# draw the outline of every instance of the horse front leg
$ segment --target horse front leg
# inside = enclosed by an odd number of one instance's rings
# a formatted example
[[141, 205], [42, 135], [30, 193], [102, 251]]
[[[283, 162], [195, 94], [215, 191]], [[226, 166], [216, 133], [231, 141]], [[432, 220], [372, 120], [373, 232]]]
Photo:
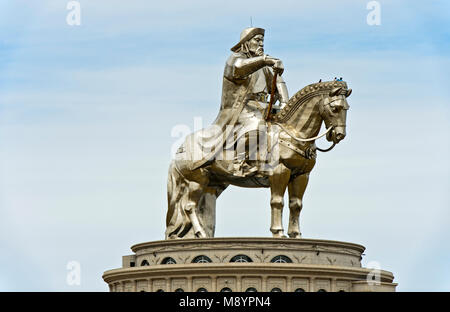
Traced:
[[271, 199], [270, 203], [271, 207], [271, 227], [270, 229], [273, 234], [273, 237], [285, 237], [282, 222], [282, 214], [284, 203], [284, 199], [283, 199], [285, 191], [289, 182], [290, 174], [290, 170], [283, 165], [284, 164], [279, 164], [275, 169], [269, 179], [271, 194]]
[[301, 238], [301, 234], [299, 226], [299, 217], [302, 207], [303, 203], [302, 202], [304, 193], [306, 189], [308, 183], [309, 177], [309, 173], [307, 174], [303, 174], [296, 177], [288, 184], [289, 202], [290, 214], [289, 221], [288, 234], [290, 238]]

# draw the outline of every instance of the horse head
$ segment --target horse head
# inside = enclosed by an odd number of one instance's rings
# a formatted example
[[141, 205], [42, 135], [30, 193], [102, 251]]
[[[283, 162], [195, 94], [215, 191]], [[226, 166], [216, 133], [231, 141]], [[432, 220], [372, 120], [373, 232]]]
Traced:
[[[286, 106], [276, 115], [274, 119], [279, 125], [286, 124], [297, 130], [300, 138], [295, 139], [299, 141], [311, 141], [321, 137], [323, 135], [318, 135], [322, 121], [324, 121], [327, 129], [327, 140], [336, 144], [345, 138], [346, 132], [346, 115], [349, 108], [346, 98], [352, 93], [352, 89], [347, 89], [347, 84], [343, 81], [329, 81], [311, 84], [305, 87], [300, 90], [291, 98]], [[296, 136], [291, 133], [291, 138]], [[283, 127], [285, 131], [289, 132]]]
[[338, 143], [345, 138], [346, 134], [346, 117], [349, 106], [346, 99], [352, 93], [352, 89], [347, 89], [347, 84], [344, 82], [334, 87], [325, 96], [320, 106], [320, 113], [324, 121], [327, 128], [333, 128], [326, 135], [327, 140], [334, 143]]

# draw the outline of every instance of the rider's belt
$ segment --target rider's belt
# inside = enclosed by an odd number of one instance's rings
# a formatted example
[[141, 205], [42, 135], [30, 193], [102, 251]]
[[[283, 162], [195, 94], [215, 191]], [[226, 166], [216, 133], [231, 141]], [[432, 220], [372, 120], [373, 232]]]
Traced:
[[246, 98], [248, 99], [246, 100], [253, 100], [261, 102], [268, 103], [268, 98], [269, 98], [267, 93], [261, 92], [260, 93], [252, 94], [247, 94]]

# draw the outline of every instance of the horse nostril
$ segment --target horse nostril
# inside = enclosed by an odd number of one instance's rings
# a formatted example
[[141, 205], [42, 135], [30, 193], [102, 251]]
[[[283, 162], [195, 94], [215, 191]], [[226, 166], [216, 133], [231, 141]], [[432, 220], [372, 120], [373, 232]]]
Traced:
[[336, 138], [339, 140], [340, 140], [344, 139], [345, 135], [341, 133], [337, 134]]

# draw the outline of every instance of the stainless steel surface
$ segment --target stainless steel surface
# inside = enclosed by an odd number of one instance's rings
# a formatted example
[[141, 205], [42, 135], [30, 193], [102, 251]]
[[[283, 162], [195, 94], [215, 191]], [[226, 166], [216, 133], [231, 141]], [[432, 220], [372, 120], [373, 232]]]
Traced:
[[[215, 228], [215, 207], [217, 198], [230, 185], [249, 187], [269, 187], [271, 192], [271, 205], [272, 218], [270, 230], [274, 237], [285, 237], [282, 223], [283, 197], [287, 188], [289, 195], [289, 206], [290, 212], [288, 234], [291, 238], [300, 238], [299, 217], [303, 205], [302, 200], [308, 181], [310, 173], [316, 163], [316, 150], [315, 141], [318, 137], [321, 125], [325, 122], [327, 140], [336, 144], [346, 137], [346, 114], [349, 107], [346, 99], [351, 93], [345, 81], [331, 81], [312, 84], [302, 89], [289, 99], [286, 86], [281, 76], [285, 68], [281, 60], [264, 54], [264, 30], [260, 28], [248, 28], [242, 32], [239, 42], [232, 48], [233, 52], [226, 62], [223, 77], [222, 99], [219, 113], [212, 125], [188, 136], [176, 155], [169, 168], [168, 186], [168, 209], [166, 219], [166, 239], [213, 237]], [[278, 75], [274, 94], [281, 104], [275, 107], [277, 112], [268, 123], [263, 119], [275, 71]]]

